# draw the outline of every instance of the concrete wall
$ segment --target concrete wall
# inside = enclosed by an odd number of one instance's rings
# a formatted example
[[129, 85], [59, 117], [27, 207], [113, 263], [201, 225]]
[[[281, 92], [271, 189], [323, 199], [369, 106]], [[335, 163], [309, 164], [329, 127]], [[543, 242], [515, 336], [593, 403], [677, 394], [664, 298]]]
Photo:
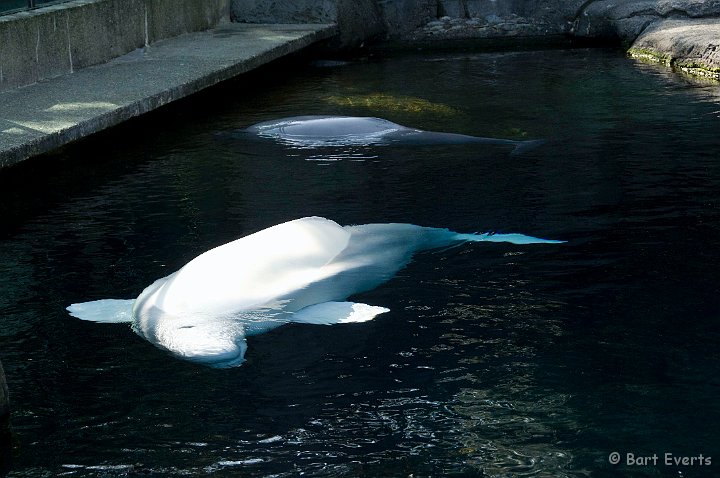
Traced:
[[338, 23], [339, 34], [328, 46], [332, 48], [353, 48], [358, 46], [366, 40], [384, 35], [386, 31], [381, 9], [377, 0], [231, 0], [231, 18], [234, 22], [257, 23]]
[[104, 62], [162, 39], [185, 33], [211, 28], [222, 21], [229, 20], [230, 0], [75, 0], [73, 1], [0, 17], [0, 91], [30, 84]]

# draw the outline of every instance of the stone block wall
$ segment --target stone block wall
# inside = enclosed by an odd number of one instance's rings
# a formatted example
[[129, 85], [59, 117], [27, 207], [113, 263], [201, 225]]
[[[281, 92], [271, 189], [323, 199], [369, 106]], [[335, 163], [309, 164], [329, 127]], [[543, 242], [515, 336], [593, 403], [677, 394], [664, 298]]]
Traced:
[[381, 12], [375, 0], [232, 0], [231, 9], [231, 19], [235, 22], [258, 23], [337, 23], [339, 27], [339, 36], [332, 42], [331, 47], [338, 48], [355, 48], [367, 40], [378, 37], [386, 32], [386, 27], [381, 17]]
[[0, 91], [30, 84], [104, 62], [150, 44], [156, 41], [181, 34], [211, 28], [221, 21], [229, 19], [230, 0], [75, 0], [70, 2], [48, 6], [25, 12], [0, 16]]

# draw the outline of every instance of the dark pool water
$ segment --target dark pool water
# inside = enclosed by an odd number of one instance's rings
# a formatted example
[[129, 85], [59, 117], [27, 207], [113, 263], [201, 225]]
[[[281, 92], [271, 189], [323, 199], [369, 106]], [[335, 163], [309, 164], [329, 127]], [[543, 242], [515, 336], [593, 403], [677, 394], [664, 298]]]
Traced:
[[[693, 83], [660, 67], [639, 64], [612, 50], [578, 50], [490, 54], [450, 53], [367, 59], [332, 68], [291, 63], [269, 68], [151, 118], [43, 160], [0, 173], [0, 354], [12, 394], [15, 439], [12, 477], [219, 476], [382, 476], [595, 477], [718, 476], [720, 461], [720, 247], [720, 86]], [[421, 254], [389, 282], [354, 299], [392, 309], [369, 323], [342, 326], [289, 325], [250, 339], [244, 366], [220, 371], [173, 359], [119, 324], [97, 324], [71, 319], [63, 309], [72, 302], [104, 298], [132, 298], [154, 280], [173, 271], [202, 251], [271, 225], [310, 214], [346, 223], [407, 222], [456, 230], [517, 232], [569, 241], [562, 245], [477, 244]], [[458, 146], [337, 148], [330, 150], [295, 150], [269, 143], [251, 143], [222, 134], [258, 121], [300, 114], [372, 115], [420, 128], [494, 137], [549, 140], [542, 147], [516, 156], [503, 147]], [[665, 456], [704, 457], [700, 464], [665, 465]], [[627, 454], [660, 458], [635, 466]], [[611, 452], [622, 454], [619, 466], [608, 463]]]

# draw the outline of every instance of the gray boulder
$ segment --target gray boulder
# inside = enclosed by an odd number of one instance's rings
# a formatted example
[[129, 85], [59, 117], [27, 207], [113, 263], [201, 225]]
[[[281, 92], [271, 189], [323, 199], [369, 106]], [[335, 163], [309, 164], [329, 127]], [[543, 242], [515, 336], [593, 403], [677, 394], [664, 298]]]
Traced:
[[574, 36], [598, 39], [632, 41], [651, 23], [662, 17], [656, 10], [657, 0], [640, 0], [632, 1], [610, 0], [608, 1], [595, 1], [588, 4], [578, 15], [571, 30]]
[[630, 44], [646, 30], [666, 20], [711, 18], [720, 16], [720, 0], [597, 0], [588, 3], [578, 13], [571, 31], [573, 35], [582, 37], [606, 39], [615, 39]]
[[[566, 33], [576, 37], [621, 43], [627, 47], [632, 55], [663, 62], [685, 72], [720, 79], [720, 0], [441, 0], [416, 2], [412, 0], [384, 0], [384, 4], [393, 3], [398, 9], [402, 4], [406, 10], [411, 4], [423, 3], [422, 15], [414, 15], [412, 25], [422, 16], [430, 18], [427, 23], [410, 34], [400, 33], [410, 38], [422, 38], [436, 43], [451, 38], [471, 38], [532, 37], [534, 42], [539, 37]], [[466, 23], [458, 23], [455, 19], [467, 19]], [[399, 31], [389, 28], [391, 34]]]
[[720, 19], [679, 19], [659, 22], [646, 30], [636, 39], [629, 51], [630, 55], [642, 59], [656, 61], [693, 75], [709, 77], [720, 80]]
[[574, 35], [592, 38], [613, 39], [623, 42], [629, 49], [630, 56], [662, 63], [690, 74], [720, 79], [720, 0], [599, 0], [590, 3], [579, 13], [571, 31]]
[[561, 27], [567, 21], [573, 20], [578, 12], [586, 2], [582, 0], [436, 0], [438, 17], [445, 16], [465, 18], [480, 18], [495, 17], [506, 18], [512, 16], [534, 18], [545, 21], [552, 20]]

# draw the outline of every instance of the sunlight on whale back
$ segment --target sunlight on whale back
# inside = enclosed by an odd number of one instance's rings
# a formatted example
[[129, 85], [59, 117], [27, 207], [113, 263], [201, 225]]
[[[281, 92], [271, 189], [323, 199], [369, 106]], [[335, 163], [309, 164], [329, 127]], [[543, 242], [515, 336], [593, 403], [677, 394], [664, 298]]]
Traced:
[[176, 272], [151, 284], [134, 300], [105, 299], [68, 306], [70, 314], [81, 319], [98, 322], [131, 322], [134, 331], [155, 345], [183, 359], [215, 367], [230, 367], [242, 364], [247, 346], [246, 337], [266, 332], [289, 322], [313, 324], [333, 324], [364, 322], [390, 310], [383, 307], [345, 301], [351, 295], [372, 289], [389, 280], [410, 261], [414, 253], [424, 250], [460, 245], [465, 242], [508, 242], [516, 244], [561, 243], [519, 234], [463, 234], [444, 229], [404, 224], [369, 224], [343, 227], [328, 219], [309, 217], [280, 224], [210, 250], [198, 256]]
[[367, 135], [380, 134], [395, 131], [399, 129], [398, 125], [387, 120], [369, 117], [362, 118], [354, 117], [309, 117], [303, 120], [290, 121], [281, 127], [283, 134], [291, 136], [324, 137], [345, 134], [350, 131], [358, 135]]
[[351, 234], [334, 222], [321, 218], [306, 218], [277, 225], [207, 251], [191, 261], [153, 290], [143, 291], [138, 302], [142, 302], [145, 298], [152, 299], [154, 304], [170, 314], [183, 312], [212, 314], [240, 308], [263, 304], [322, 278], [323, 266], [329, 262], [346, 247]]
[[256, 133], [259, 137], [275, 139], [291, 146], [302, 148], [312, 148], [334, 146], [362, 145], [366, 146], [383, 143], [388, 135], [403, 130], [401, 126], [384, 119], [365, 117], [349, 117], [337, 116], [333, 117], [309, 116], [287, 118], [282, 120], [265, 122], [249, 127], [246, 131]]

